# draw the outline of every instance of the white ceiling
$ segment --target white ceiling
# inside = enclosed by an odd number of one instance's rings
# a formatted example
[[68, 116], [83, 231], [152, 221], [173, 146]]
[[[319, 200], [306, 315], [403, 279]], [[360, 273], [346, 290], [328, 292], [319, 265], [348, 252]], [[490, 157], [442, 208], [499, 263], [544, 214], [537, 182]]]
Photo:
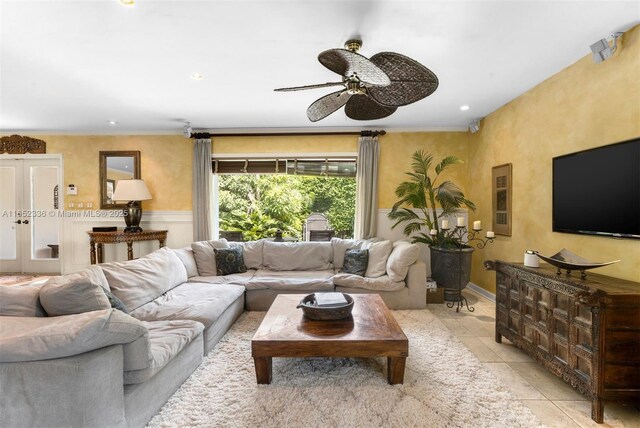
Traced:
[[[117, 0], [85, 1], [0, 1], [1, 36], [0, 80], [0, 130], [4, 132], [120, 134], [139, 133], [180, 133], [186, 119], [197, 129], [252, 132], [262, 130], [325, 129], [449, 130], [464, 129], [471, 120], [485, 116], [537, 84], [590, 53], [589, 45], [615, 31], [627, 29], [640, 21], [639, 1], [271, 1], [177, 1], [137, 0], [134, 8], [124, 6]], [[306, 117], [306, 107], [316, 99], [336, 89], [328, 88], [286, 93], [273, 92], [274, 88], [340, 80], [316, 60], [322, 50], [341, 47], [348, 38], [359, 34], [364, 42], [360, 53], [368, 57], [380, 51], [394, 51], [414, 58], [437, 74], [441, 85], [432, 96], [400, 109], [390, 117], [376, 121], [361, 122], [348, 119], [342, 110], [313, 125]], [[196, 72], [205, 76], [199, 82], [189, 77]], [[471, 108], [464, 113], [458, 108], [466, 103]]]

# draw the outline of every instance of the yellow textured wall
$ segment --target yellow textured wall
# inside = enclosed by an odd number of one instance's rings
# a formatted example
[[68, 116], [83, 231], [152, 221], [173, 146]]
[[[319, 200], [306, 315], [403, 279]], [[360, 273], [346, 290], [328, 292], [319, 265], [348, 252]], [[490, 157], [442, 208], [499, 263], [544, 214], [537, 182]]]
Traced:
[[464, 192], [468, 191], [467, 181], [468, 171], [468, 132], [419, 132], [417, 133], [389, 133], [379, 138], [381, 149], [380, 155], [378, 187], [379, 191], [379, 208], [386, 209], [391, 208], [397, 199], [395, 195], [395, 189], [400, 182], [407, 180], [405, 173], [411, 170], [411, 156], [417, 150], [422, 149], [434, 156], [434, 165], [446, 156], [453, 155], [461, 159], [464, 163], [451, 167], [441, 176], [446, 179], [451, 180], [460, 186]]
[[78, 187], [78, 196], [65, 195], [65, 203], [92, 202], [94, 209], [99, 209], [100, 203], [99, 170], [99, 151], [136, 150], [141, 151], [141, 175], [153, 196], [152, 200], [143, 202], [143, 209], [148, 210], [191, 210], [192, 165], [193, 141], [180, 136], [63, 136], [59, 135], [45, 136], [39, 135], [35, 137], [44, 140], [47, 144], [47, 153], [62, 153], [64, 159], [65, 187], [72, 182]]
[[469, 153], [469, 196], [478, 206], [478, 214], [485, 225], [491, 225], [491, 167], [506, 163], [513, 163], [513, 225], [511, 237], [500, 236], [483, 250], [475, 252], [471, 281], [495, 293], [495, 273], [482, 270], [482, 260], [489, 259], [522, 262], [525, 249], [534, 249], [545, 255], [551, 255], [564, 247], [587, 259], [595, 261], [622, 260], [618, 264], [596, 270], [602, 274], [631, 280], [640, 281], [640, 242], [633, 240], [618, 240], [610, 238], [559, 233], [552, 232], [552, 157], [626, 140], [640, 136], [640, 28], [636, 27], [623, 36], [620, 48], [612, 59], [596, 65], [589, 55], [543, 82], [482, 120], [481, 131], [470, 136]]

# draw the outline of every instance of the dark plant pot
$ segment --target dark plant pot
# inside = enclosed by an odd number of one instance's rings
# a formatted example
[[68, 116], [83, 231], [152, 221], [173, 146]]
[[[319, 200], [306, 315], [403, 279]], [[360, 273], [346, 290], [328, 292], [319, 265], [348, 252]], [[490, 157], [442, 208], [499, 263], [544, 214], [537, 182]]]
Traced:
[[472, 255], [474, 248], [451, 249], [438, 247], [430, 247], [431, 271], [432, 278], [436, 281], [438, 288], [444, 288], [444, 295], [445, 301], [457, 302], [459, 299], [459, 292], [466, 287], [470, 280]]

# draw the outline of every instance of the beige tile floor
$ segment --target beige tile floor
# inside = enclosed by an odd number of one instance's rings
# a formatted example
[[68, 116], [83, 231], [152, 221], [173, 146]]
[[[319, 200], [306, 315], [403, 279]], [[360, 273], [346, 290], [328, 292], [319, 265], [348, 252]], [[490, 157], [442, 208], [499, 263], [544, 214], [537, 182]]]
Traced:
[[467, 348], [490, 370], [511, 389], [512, 394], [525, 405], [548, 427], [640, 427], [640, 408], [612, 403], [605, 404], [605, 418], [603, 424], [596, 424], [590, 417], [590, 402], [563, 381], [547, 371], [535, 361], [504, 338], [501, 345], [494, 341], [495, 303], [469, 289], [463, 292], [476, 311], [470, 312], [465, 308], [458, 313], [442, 304], [429, 304], [428, 307]]

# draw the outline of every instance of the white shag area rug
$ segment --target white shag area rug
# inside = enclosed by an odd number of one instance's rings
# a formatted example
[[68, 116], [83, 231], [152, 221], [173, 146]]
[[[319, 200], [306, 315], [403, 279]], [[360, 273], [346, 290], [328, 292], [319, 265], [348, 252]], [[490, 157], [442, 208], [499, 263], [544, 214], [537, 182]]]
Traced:
[[451, 427], [531, 427], [542, 426], [537, 418], [511, 394], [509, 390], [428, 310], [392, 312], [409, 339], [409, 356], [406, 364], [404, 385], [388, 385], [386, 375], [386, 358], [355, 359], [349, 358], [309, 358], [301, 359], [273, 358], [273, 379], [271, 385], [257, 385], [249, 342], [264, 316], [265, 312], [247, 312], [243, 314], [199, 367], [149, 423], [150, 427]]

